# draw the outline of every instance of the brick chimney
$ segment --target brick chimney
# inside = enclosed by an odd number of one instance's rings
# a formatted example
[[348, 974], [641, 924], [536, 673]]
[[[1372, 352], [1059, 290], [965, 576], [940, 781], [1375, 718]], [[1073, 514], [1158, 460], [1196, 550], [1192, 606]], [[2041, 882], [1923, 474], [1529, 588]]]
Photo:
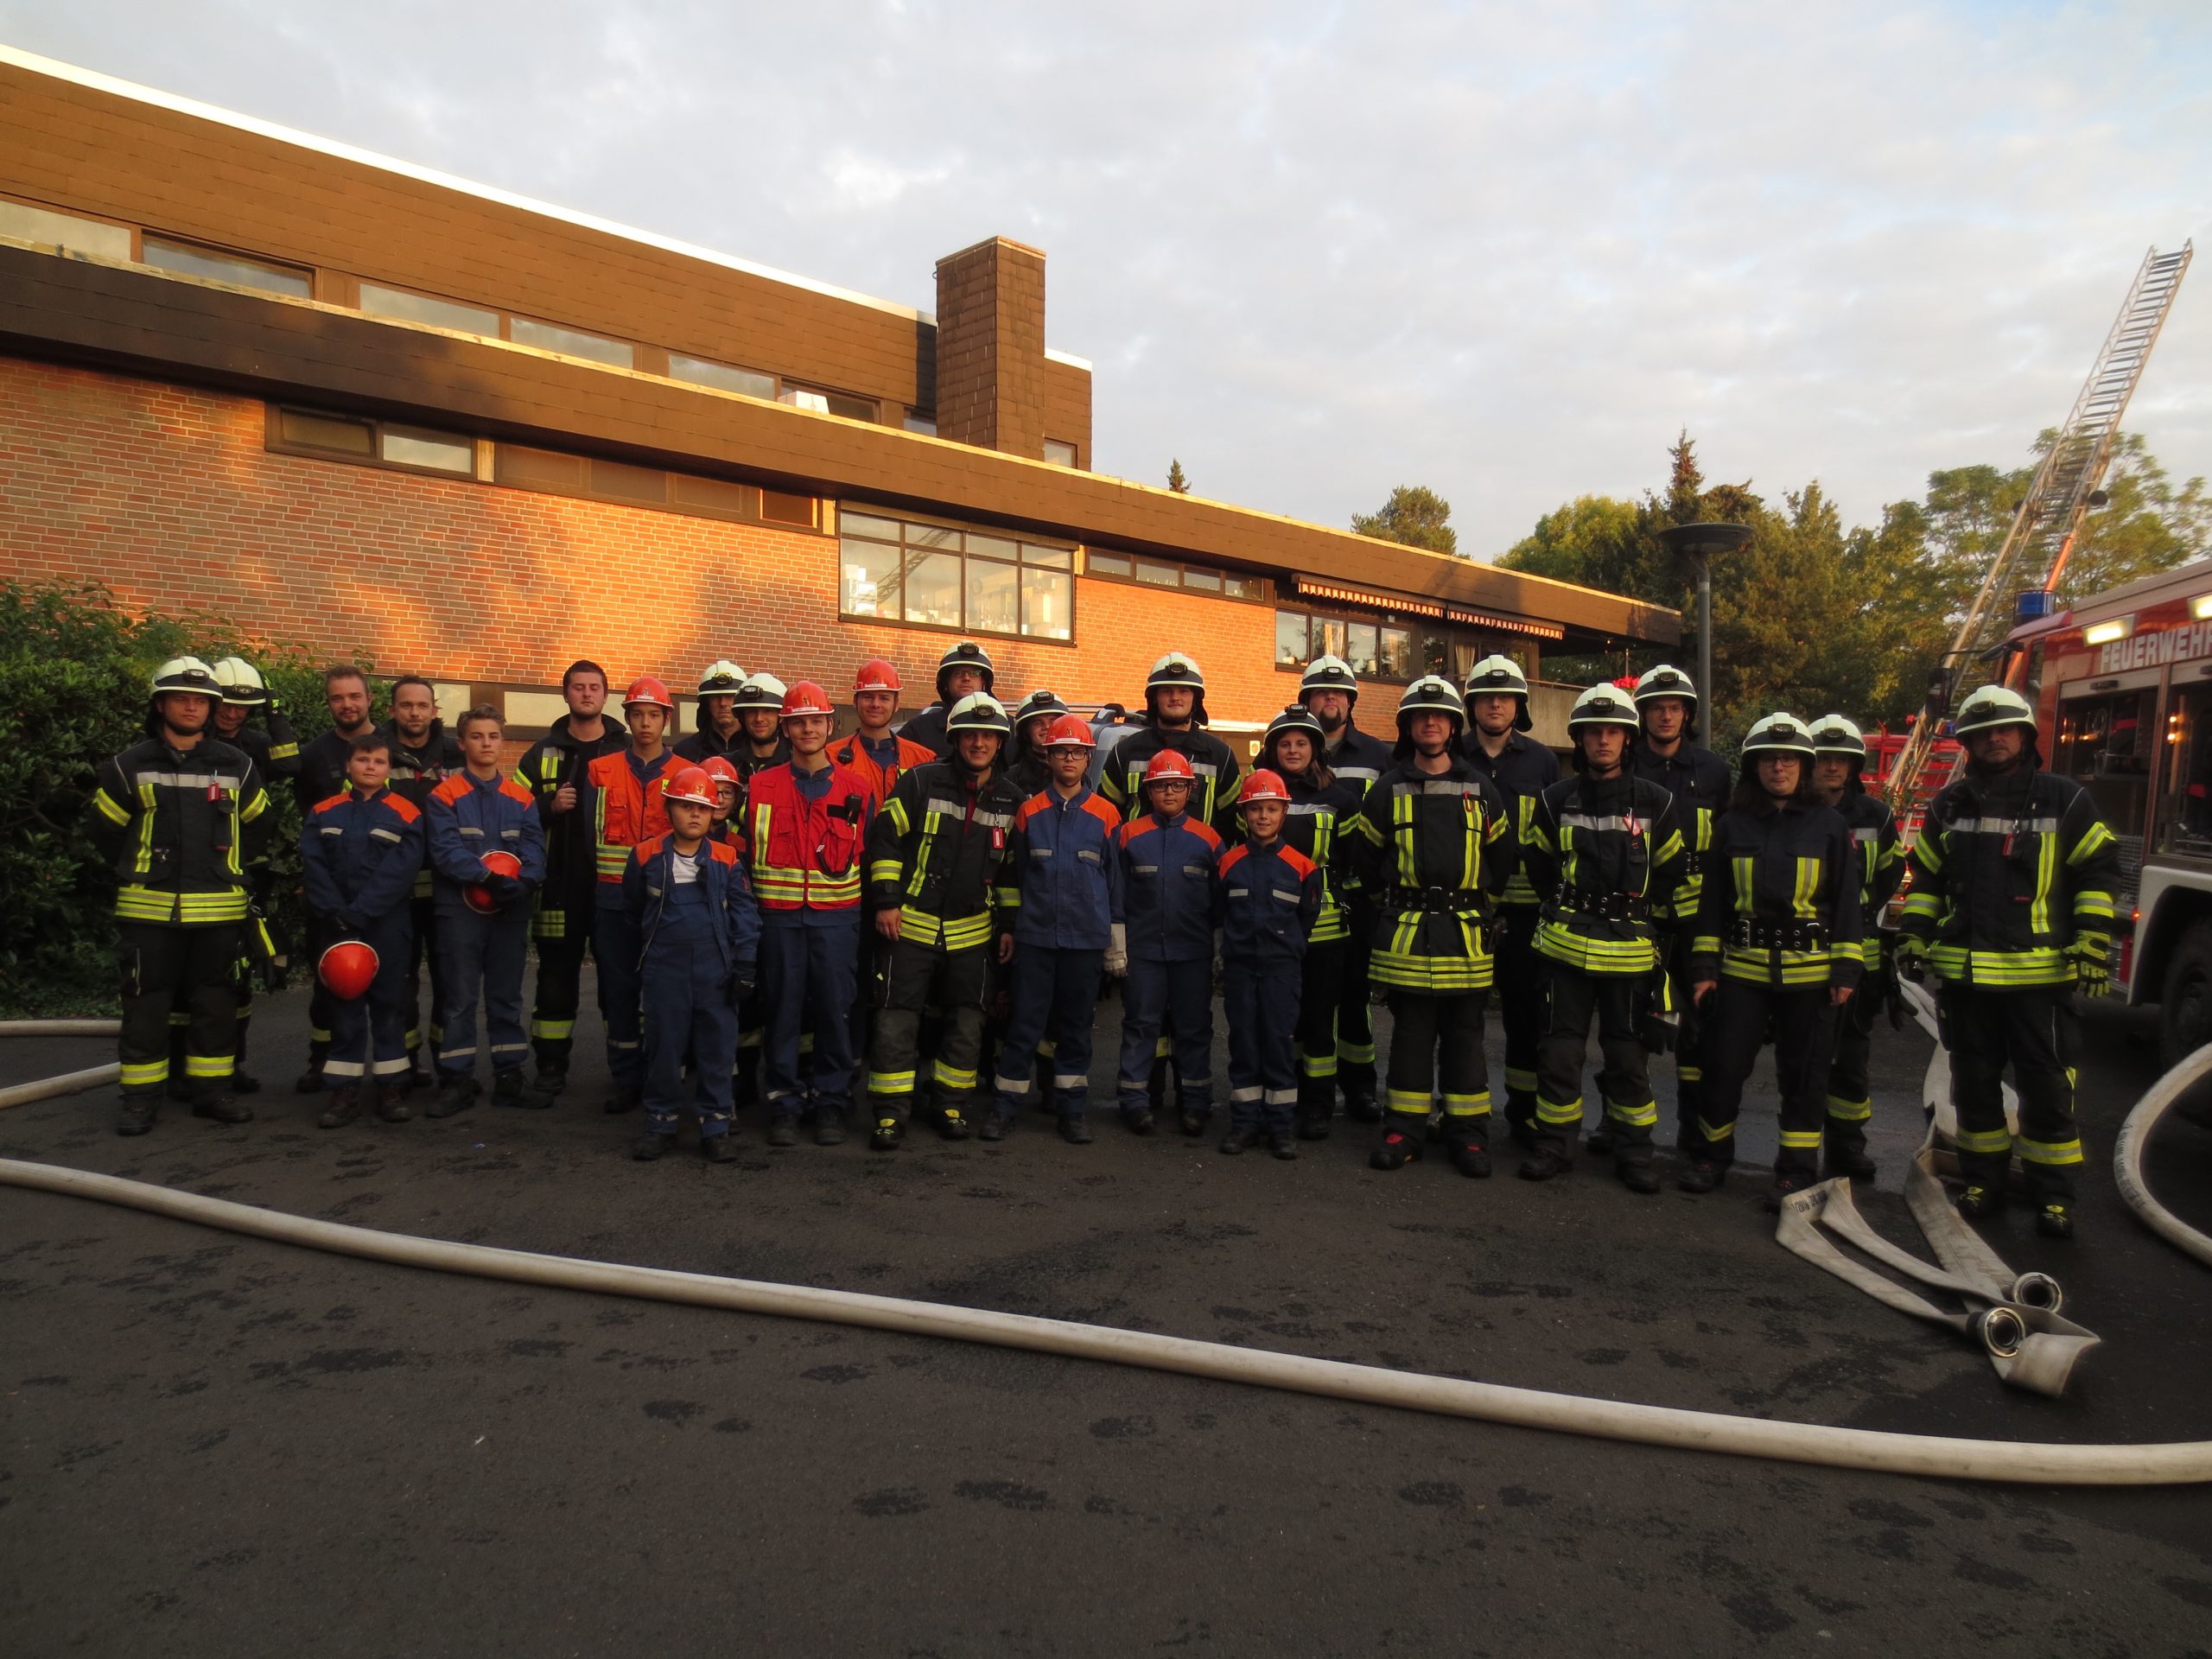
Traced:
[[941, 259], [937, 263], [936, 425], [939, 437], [1033, 459], [1042, 459], [1045, 435], [1045, 256], [1042, 251], [996, 236]]

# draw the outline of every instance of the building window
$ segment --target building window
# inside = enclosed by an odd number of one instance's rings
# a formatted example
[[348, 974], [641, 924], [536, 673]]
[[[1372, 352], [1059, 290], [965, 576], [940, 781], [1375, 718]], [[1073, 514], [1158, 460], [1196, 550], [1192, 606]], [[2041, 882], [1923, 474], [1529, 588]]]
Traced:
[[362, 281], [358, 286], [358, 308], [369, 315], [426, 324], [454, 331], [497, 339], [501, 335], [499, 312]]
[[776, 377], [765, 372], [671, 352], [668, 356], [670, 378], [768, 401], [775, 401], [778, 389]]
[[0, 237], [123, 261], [131, 257], [131, 231], [127, 227], [6, 200], [0, 200]]
[[1422, 671], [1416, 664], [1416, 635], [1412, 628], [1391, 624], [1349, 620], [1296, 611], [1276, 611], [1276, 666], [1287, 670], [1301, 670], [1316, 657], [1331, 654], [1344, 658], [1360, 678], [1407, 683]]
[[1077, 467], [1077, 448], [1074, 443], [1047, 438], [1044, 442], [1044, 459], [1049, 463], [1070, 468]]
[[141, 262], [149, 266], [270, 293], [301, 298], [312, 297], [312, 272], [226, 251], [149, 235], [143, 237]]
[[1280, 611], [1276, 613], [1276, 663], [1279, 667], [1302, 669], [1311, 659], [1307, 644], [1307, 618], [1304, 613]]
[[771, 523], [813, 531], [820, 524], [820, 504], [812, 498], [766, 490], [752, 484], [693, 474], [670, 472], [612, 460], [501, 442], [495, 445], [492, 480], [499, 485], [609, 503], [742, 522]]
[[906, 431], [935, 437], [938, 434], [937, 423], [933, 415], [910, 410], [904, 418], [903, 426]]
[[839, 514], [841, 544], [840, 612], [849, 618], [1060, 641], [1072, 640], [1073, 550], [989, 531], [846, 510]]
[[510, 338], [515, 342], [550, 352], [626, 368], [634, 367], [635, 350], [630, 343], [520, 316], [510, 318]]
[[1084, 573], [1088, 576], [1164, 588], [1175, 588], [1253, 602], [1271, 603], [1274, 598], [1273, 584], [1265, 578], [1244, 575], [1212, 568], [1160, 559], [1092, 550], [1084, 553]]
[[268, 418], [266, 447], [272, 451], [388, 467], [466, 479], [474, 477], [476, 441], [469, 435], [368, 418], [271, 405]]
[[806, 387], [786, 382], [776, 399], [791, 406], [874, 423], [879, 420], [879, 407], [876, 401], [821, 389]]

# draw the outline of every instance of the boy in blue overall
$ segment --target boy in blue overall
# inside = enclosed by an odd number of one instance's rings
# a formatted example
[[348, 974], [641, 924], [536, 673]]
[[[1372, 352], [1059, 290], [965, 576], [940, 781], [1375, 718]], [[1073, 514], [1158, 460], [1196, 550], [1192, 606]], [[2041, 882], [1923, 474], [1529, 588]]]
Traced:
[[391, 789], [391, 741], [372, 732], [353, 739], [346, 760], [349, 789], [317, 803], [308, 814], [300, 837], [305, 894], [311, 913], [328, 923], [330, 931], [316, 939], [316, 955], [340, 938], [359, 939], [375, 950], [378, 968], [365, 996], [331, 1001], [331, 1046], [321, 1072], [332, 1087], [328, 1107], [317, 1122], [324, 1128], [342, 1128], [359, 1116], [364, 1075], [373, 1077], [375, 1115], [384, 1122], [405, 1122], [413, 1115], [402, 1096], [410, 1065], [404, 1038], [413, 1007], [406, 995], [412, 942], [412, 900], [416, 875], [424, 865], [425, 832], [420, 809]]
[[1304, 958], [1309, 933], [1321, 910], [1324, 879], [1320, 868], [1281, 836], [1291, 794], [1282, 778], [1262, 767], [1247, 776], [1236, 798], [1247, 838], [1221, 855], [1216, 879], [1216, 915], [1222, 930], [1224, 1002], [1229, 1033], [1231, 1127], [1217, 1150], [1235, 1156], [1263, 1135], [1277, 1160], [1297, 1158], [1293, 1119], [1299, 1096], [1297, 1037]]
[[1148, 1135], [1155, 1128], [1147, 1084], [1166, 1013], [1173, 1007], [1174, 1060], [1182, 1090], [1181, 1129], [1190, 1137], [1204, 1135], [1211, 1114], [1213, 883], [1221, 837], [1188, 809], [1196, 774], [1189, 760], [1174, 749], [1161, 749], [1145, 766], [1141, 786], [1148, 810], [1121, 826], [1119, 851], [1122, 887], [1105, 962], [1109, 973], [1126, 974], [1118, 1084], [1121, 1114], [1131, 1132]]
[[1050, 781], [1017, 811], [1008, 861], [1021, 883], [1013, 929], [1014, 956], [1009, 1023], [995, 1068], [995, 1111], [980, 1130], [982, 1140], [1001, 1140], [1015, 1121], [1039, 1053], [1049, 1042], [1053, 1068], [1049, 1094], [1064, 1141], [1083, 1146], [1093, 1139], [1084, 1122], [1095, 1006], [1120, 898], [1119, 814], [1084, 782], [1096, 741], [1086, 720], [1064, 713], [1052, 720], [1042, 745]]
[[632, 1145], [633, 1159], [656, 1160], [676, 1144], [679, 1109], [689, 1099], [684, 1074], [686, 1058], [692, 1062], [702, 1154], [711, 1163], [731, 1163], [732, 1079], [738, 1040], [737, 1006], [753, 991], [760, 927], [759, 913], [736, 847], [710, 836], [717, 797], [714, 779], [700, 766], [685, 766], [663, 789], [671, 827], [666, 837], [652, 837], [632, 848], [623, 876], [624, 904], [642, 949], [645, 1130]]

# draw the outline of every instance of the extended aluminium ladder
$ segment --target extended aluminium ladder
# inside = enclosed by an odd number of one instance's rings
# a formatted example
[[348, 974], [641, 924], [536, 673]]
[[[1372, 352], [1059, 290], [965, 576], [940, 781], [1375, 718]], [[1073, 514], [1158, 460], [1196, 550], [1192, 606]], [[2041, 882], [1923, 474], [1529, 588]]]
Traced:
[[1937, 674], [1932, 675], [1927, 702], [1884, 791], [1908, 836], [1915, 831], [1926, 803], [1948, 779], [1934, 775], [1929, 759], [1951, 713], [1971, 692], [2005, 672], [2009, 665], [1995, 664], [1997, 648], [2013, 626], [2018, 594], [2055, 590], [2107, 467], [2120, 423], [2192, 257], [2191, 243], [2164, 255], [2154, 247], [2147, 254], [2072, 410], [2038, 469]]

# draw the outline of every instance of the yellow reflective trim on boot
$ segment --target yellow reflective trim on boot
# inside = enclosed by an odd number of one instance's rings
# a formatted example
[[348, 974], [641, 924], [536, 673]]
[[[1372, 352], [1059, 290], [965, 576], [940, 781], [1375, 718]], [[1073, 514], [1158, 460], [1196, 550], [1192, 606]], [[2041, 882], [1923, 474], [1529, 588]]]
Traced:
[[531, 1034], [533, 1039], [546, 1040], [572, 1040], [575, 1027], [575, 1020], [534, 1020], [531, 1027]]
[[169, 1061], [164, 1058], [155, 1061], [123, 1064], [120, 1067], [120, 1084], [125, 1089], [149, 1087], [166, 1082], [169, 1071]]
[[1783, 1150], [1818, 1150], [1821, 1144], [1822, 1132], [1819, 1130], [1783, 1130], [1780, 1136], [1780, 1145]]
[[1580, 1124], [1584, 1115], [1584, 1101], [1580, 1097], [1571, 1103], [1559, 1103], [1549, 1101], [1539, 1095], [1535, 1104], [1535, 1114], [1538, 1121], [1549, 1124]]
[[2082, 1145], [2078, 1139], [2060, 1142], [2041, 1142], [2029, 1140], [2023, 1136], [2015, 1141], [2015, 1147], [2022, 1160], [2045, 1165], [2071, 1165], [2084, 1161]]
[[867, 1088], [872, 1095], [892, 1096], [911, 1095], [914, 1090], [917, 1074], [913, 1070], [894, 1072], [879, 1072], [872, 1071], [867, 1074]]
[[1690, 1064], [1683, 1064], [1677, 1066], [1678, 1081], [1685, 1083], [1694, 1083], [1702, 1081], [1702, 1066]]
[[1516, 1068], [1509, 1065], [1504, 1073], [1507, 1089], [1512, 1092], [1535, 1093], [1539, 1083], [1538, 1074], [1534, 1071]]
[[1334, 1054], [1320, 1055], [1301, 1054], [1300, 1064], [1300, 1074], [1310, 1078], [1332, 1078], [1338, 1075], [1338, 1060]]
[[1988, 1131], [1970, 1131], [1961, 1128], [1954, 1135], [1955, 1143], [1959, 1150], [1971, 1154], [1997, 1155], [2009, 1153], [2012, 1147], [2012, 1136], [2008, 1130], [2002, 1128]]
[[1658, 1113], [1655, 1099], [1636, 1107], [1624, 1107], [1609, 1101], [1605, 1104], [1605, 1114], [1607, 1117], [1632, 1127], [1655, 1127], [1658, 1120]]
[[931, 1077], [934, 1083], [944, 1087], [971, 1090], [976, 1086], [978, 1074], [973, 1068], [964, 1070], [950, 1067], [939, 1060], [932, 1062]]
[[1492, 1100], [1488, 1090], [1474, 1095], [1456, 1095], [1446, 1093], [1442, 1096], [1445, 1113], [1451, 1117], [1471, 1117], [1489, 1116], [1492, 1110]]
[[1724, 1126], [1715, 1126], [1700, 1116], [1696, 1122], [1696, 1128], [1702, 1139], [1708, 1142], [1712, 1142], [1732, 1139], [1737, 1127], [1732, 1122]]
[[1827, 1114], [1831, 1119], [1847, 1122], [1863, 1122], [1872, 1118], [1871, 1101], [1865, 1099], [1853, 1100], [1829, 1094], [1826, 1100]]
[[1364, 1044], [1346, 1042], [1339, 1038], [1336, 1048], [1336, 1056], [1339, 1062], [1370, 1066], [1376, 1063], [1376, 1051], [1371, 1041]]
[[1385, 1090], [1385, 1103], [1389, 1111], [1408, 1114], [1418, 1113], [1425, 1118], [1432, 1108], [1433, 1096], [1427, 1091], [1419, 1092], [1393, 1089]]

